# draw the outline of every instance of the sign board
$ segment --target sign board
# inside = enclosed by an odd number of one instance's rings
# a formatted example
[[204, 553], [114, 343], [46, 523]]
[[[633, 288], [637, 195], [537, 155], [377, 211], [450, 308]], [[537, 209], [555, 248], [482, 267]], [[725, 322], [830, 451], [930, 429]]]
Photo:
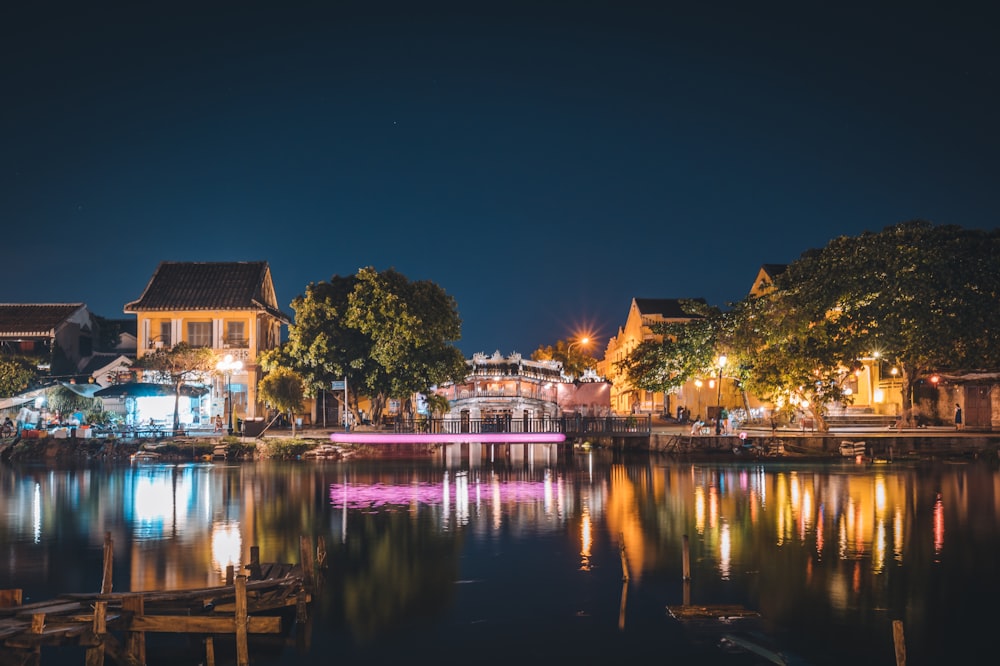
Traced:
[[332, 381], [331, 386], [331, 390], [337, 391], [342, 390], [346, 390], [346, 381], [342, 380], [337, 381]]

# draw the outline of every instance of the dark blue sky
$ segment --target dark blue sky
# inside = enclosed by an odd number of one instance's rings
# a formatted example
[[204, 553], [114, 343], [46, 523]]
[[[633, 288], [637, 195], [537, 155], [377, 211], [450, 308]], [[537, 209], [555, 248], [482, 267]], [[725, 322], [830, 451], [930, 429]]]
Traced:
[[588, 327], [600, 336], [600, 349], [625, 319], [631, 297], [702, 297], [719, 306], [745, 297], [761, 263], [785, 263], [839, 235], [852, 235], [916, 218], [968, 227], [994, 228], [1000, 203], [999, 50], [988, 3], [702, 2], [333, 2], [7, 3], [1, 11], [0, 302], [85, 302], [101, 316], [120, 317], [123, 304], [139, 296], [159, 261], [267, 260], [284, 309], [307, 284], [370, 265], [437, 282], [456, 299], [463, 322], [462, 351], [524, 353]]

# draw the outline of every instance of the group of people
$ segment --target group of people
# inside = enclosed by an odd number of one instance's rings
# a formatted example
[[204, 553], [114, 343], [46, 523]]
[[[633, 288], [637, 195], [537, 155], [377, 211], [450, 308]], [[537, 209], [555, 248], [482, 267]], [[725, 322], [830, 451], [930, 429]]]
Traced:
[[709, 434], [713, 434], [711, 430], [717, 427], [719, 434], [728, 435], [731, 429], [731, 418], [728, 410], [723, 407], [719, 413], [718, 421], [710, 418], [707, 422], [703, 420], [700, 414], [696, 416], [691, 426], [690, 435], [700, 435], [707, 426], [710, 430]]

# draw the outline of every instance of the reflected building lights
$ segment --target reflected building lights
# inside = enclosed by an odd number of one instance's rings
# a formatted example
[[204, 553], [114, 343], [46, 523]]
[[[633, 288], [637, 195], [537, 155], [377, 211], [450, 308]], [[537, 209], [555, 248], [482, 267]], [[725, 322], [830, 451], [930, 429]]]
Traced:
[[698, 485], [695, 489], [695, 505], [694, 509], [695, 515], [695, 529], [698, 534], [704, 534], [705, 526], [705, 516], [706, 512], [704, 490], [703, 486]]
[[730, 528], [728, 522], [722, 520], [720, 532], [719, 555], [719, 567], [720, 575], [723, 580], [729, 580], [731, 571], [731, 543]]
[[898, 563], [902, 563], [903, 557], [902, 547], [904, 542], [903, 514], [901, 509], [897, 507], [894, 513], [893, 524], [893, 546], [894, 558]]
[[940, 557], [943, 550], [944, 536], [944, 513], [942, 497], [938, 492], [933, 511], [933, 534], [934, 556], [934, 561], [940, 563]]
[[41, 539], [42, 514], [41, 505], [41, 487], [39, 483], [35, 483], [34, 487], [32, 503], [32, 522], [33, 540], [35, 544], [40, 543]]
[[584, 505], [582, 509], [581, 520], [581, 561], [580, 570], [586, 571], [590, 571], [591, 567], [592, 531], [592, 527], [590, 511], [588, 506]]
[[242, 548], [242, 540], [240, 532], [240, 526], [238, 522], [225, 523], [221, 522], [213, 523], [211, 542], [211, 549], [214, 569], [224, 576], [229, 565], [238, 571], [241, 560]]

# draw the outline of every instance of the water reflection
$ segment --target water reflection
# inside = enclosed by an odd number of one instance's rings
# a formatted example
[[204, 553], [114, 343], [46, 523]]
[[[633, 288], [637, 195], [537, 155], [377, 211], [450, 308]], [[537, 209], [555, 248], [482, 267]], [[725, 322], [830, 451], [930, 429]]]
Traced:
[[[690, 534], [693, 603], [736, 603], [760, 610], [777, 632], [815, 663], [891, 663], [891, 620], [905, 619], [911, 665], [982, 649], [992, 629], [962, 595], [971, 588], [988, 594], [1000, 589], [995, 553], [1000, 541], [1000, 482], [995, 464], [903, 465], [689, 464], [658, 458], [613, 456], [596, 452], [565, 457], [554, 447], [461, 446], [432, 459], [237, 465], [145, 465], [125, 468], [58, 470], [0, 467], [0, 537], [4, 558], [0, 587], [22, 587], [34, 599], [100, 588], [102, 538], [109, 531], [116, 542], [116, 590], [172, 589], [220, 584], [229, 565], [241, 571], [256, 545], [265, 561], [298, 561], [299, 536], [323, 536], [329, 549], [328, 589], [316, 599], [317, 620], [326, 627], [310, 652], [319, 662], [334, 642], [343, 659], [389, 660], [434, 647], [434, 640], [486, 641], [500, 626], [507, 635], [538, 636], [531, 653], [563, 658], [567, 652], [548, 645], [544, 635], [559, 634], [592, 657], [606, 650], [609, 658], [664, 647], [664, 632], [680, 633], [662, 611], [680, 601], [682, 542]], [[496, 648], [497, 657], [512, 657], [513, 646]], [[287, 654], [276, 659], [289, 665], [302, 655]]]

